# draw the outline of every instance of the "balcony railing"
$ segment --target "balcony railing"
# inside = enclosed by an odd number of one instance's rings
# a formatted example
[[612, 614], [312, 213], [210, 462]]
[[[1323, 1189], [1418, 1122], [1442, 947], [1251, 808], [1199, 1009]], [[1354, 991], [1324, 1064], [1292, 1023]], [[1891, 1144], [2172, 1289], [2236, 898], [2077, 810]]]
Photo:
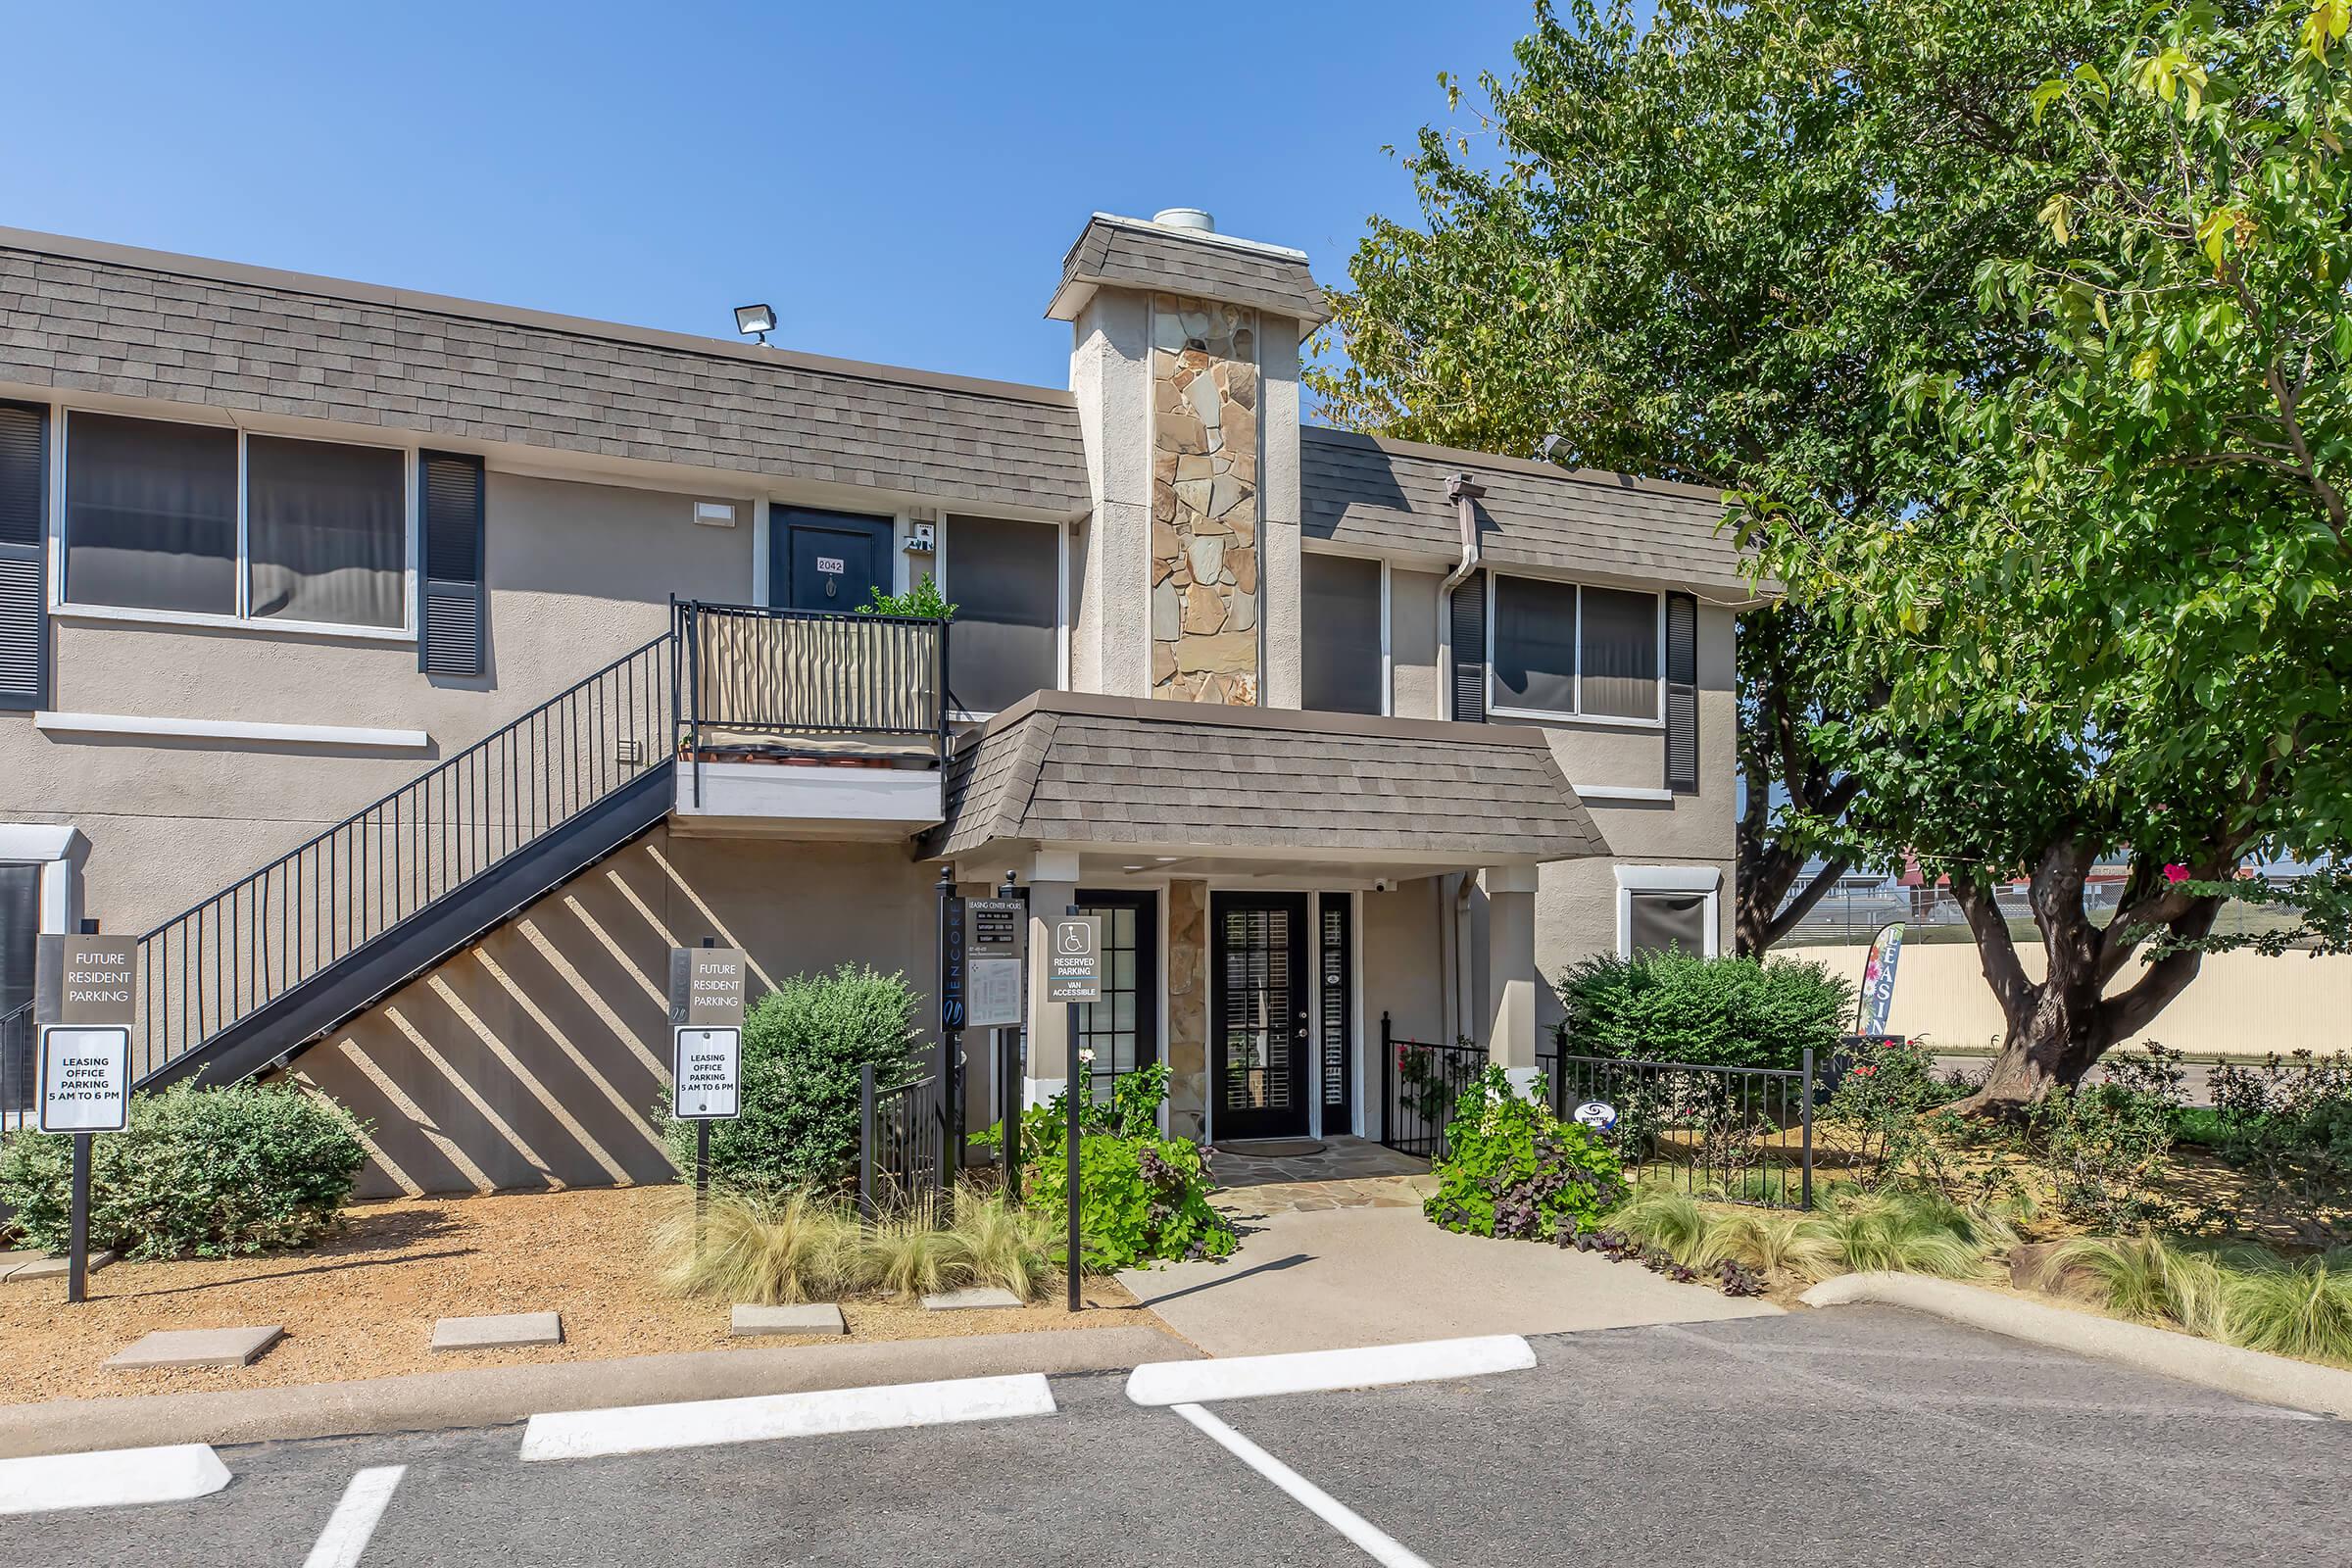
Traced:
[[692, 787], [699, 802], [701, 763], [738, 759], [794, 761], [854, 761], [937, 768], [949, 753], [948, 622], [931, 618], [809, 612], [681, 602], [677, 606], [680, 753], [696, 766]]

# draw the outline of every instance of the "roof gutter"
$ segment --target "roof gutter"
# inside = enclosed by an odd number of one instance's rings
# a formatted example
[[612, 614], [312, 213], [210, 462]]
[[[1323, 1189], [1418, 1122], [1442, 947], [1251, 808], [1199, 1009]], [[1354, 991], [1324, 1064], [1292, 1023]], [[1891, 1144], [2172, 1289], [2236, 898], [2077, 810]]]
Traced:
[[1446, 482], [1446, 498], [1455, 506], [1460, 536], [1460, 557], [1457, 564], [1441, 585], [1441, 603], [1479, 567], [1481, 557], [1475, 503], [1487, 493], [1485, 487], [1477, 483], [1466, 470], [1450, 475]]

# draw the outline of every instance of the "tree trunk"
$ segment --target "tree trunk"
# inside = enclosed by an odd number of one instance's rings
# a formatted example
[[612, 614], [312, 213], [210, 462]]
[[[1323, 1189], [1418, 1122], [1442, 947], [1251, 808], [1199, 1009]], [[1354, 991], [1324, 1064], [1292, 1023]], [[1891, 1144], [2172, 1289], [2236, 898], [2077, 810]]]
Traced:
[[1824, 898], [1853, 862], [1842, 857], [1831, 858], [1819, 873], [1790, 899], [1789, 894], [1803, 868], [1803, 859], [1783, 849], [1748, 845], [1742, 838], [1739, 874], [1736, 882], [1735, 920], [1736, 950], [1741, 956], [1760, 957]]
[[2031, 876], [2031, 903], [2047, 964], [2043, 981], [2032, 982], [2019, 959], [2015, 938], [1989, 890], [1955, 876], [1953, 888], [1975, 936], [1984, 972], [2002, 1008], [2006, 1033], [1982, 1090], [1952, 1107], [1963, 1114], [2016, 1118], [2059, 1088], [2076, 1086], [2111, 1047], [2137, 1034], [2194, 978], [2203, 957], [2198, 949], [2171, 950], [2148, 965], [2131, 987], [2110, 992], [2111, 983], [2137, 955], [2145, 929], [2160, 924], [2181, 938], [2201, 937], [2209, 931], [2221, 901], [2163, 891], [2132, 897], [2144, 877], [2136, 870], [2114, 916], [2103, 928], [2090, 920], [2082, 892], [2092, 856], [2070, 842], [2047, 849]]

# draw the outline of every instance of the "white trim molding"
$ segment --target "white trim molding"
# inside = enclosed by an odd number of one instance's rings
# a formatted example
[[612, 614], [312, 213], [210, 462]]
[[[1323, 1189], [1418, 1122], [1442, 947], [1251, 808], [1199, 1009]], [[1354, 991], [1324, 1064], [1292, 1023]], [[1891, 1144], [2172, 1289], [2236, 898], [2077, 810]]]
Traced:
[[360, 750], [425, 750], [432, 744], [429, 733], [422, 730], [232, 720], [219, 720], [41, 710], [34, 713], [34, 725], [45, 733], [257, 742]]
[[92, 847], [89, 839], [73, 825], [0, 823], [0, 862], [40, 865], [41, 871], [38, 882], [39, 916], [38, 931], [47, 934], [73, 933], [80, 917], [82, 869]]
[[1610, 803], [1642, 803], [1671, 804], [1677, 799], [1673, 791], [1659, 788], [1592, 784], [1571, 784], [1572, 791], [1580, 800]]
[[1636, 893], [1704, 894], [1705, 925], [1703, 956], [1720, 956], [1720, 906], [1723, 872], [1713, 865], [1639, 865], [1619, 864], [1612, 867], [1616, 890], [1616, 952], [1621, 958], [1631, 957], [1631, 921], [1633, 898]]

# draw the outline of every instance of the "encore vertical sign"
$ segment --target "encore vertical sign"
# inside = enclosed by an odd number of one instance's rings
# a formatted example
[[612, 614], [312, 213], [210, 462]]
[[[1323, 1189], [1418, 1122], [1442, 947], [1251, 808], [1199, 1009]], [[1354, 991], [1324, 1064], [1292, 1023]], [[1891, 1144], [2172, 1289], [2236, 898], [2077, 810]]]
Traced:
[[673, 1038], [674, 1115], [685, 1120], [726, 1120], [740, 1115], [741, 1039], [747, 1004], [747, 960], [741, 949], [706, 947], [671, 949], [670, 998]]

